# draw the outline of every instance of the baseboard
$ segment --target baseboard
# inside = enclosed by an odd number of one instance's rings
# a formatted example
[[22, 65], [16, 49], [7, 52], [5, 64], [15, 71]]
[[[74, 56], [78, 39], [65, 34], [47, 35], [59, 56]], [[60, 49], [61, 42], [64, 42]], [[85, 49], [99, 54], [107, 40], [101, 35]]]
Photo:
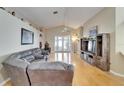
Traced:
[[8, 78], [5, 80], [1, 83], [0, 82], [0, 86], [1, 86], [5, 85], [9, 80], [10, 82], [10, 78]]
[[117, 76], [124, 77], [124, 75], [113, 71], [114, 70], [110, 70], [111, 73]]

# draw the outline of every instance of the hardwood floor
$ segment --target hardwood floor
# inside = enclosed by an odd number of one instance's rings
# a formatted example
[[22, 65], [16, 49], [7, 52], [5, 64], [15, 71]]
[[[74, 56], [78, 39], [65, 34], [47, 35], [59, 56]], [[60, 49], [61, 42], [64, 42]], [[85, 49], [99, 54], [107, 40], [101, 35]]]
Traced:
[[[68, 63], [72, 62], [72, 64], [73, 64], [75, 68], [74, 72], [73, 85], [76, 86], [108, 86], [112, 85], [113, 86], [120, 85], [124, 85], [124, 78], [123, 78], [116, 76], [113, 75], [107, 72], [105, 72], [93, 66], [92, 66], [84, 61], [82, 60], [81, 59], [79, 55], [75, 54], [64, 53], [54, 53], [56, 54], [51, 54], [50, 56], [50, 60], [54, 61], [55, 60], [60, 60], [58, 61], [64, 60], [62, 61], [66, 60], [64, 61], [69, 60], [70, 62]], [[66, 59], [66, 58], [70, 58], [70, 59]], [[70, 55], [70, 57], [68, 56]]]
[[[52, 55], [51, 53], [49, 60], [47, 61], [63, 61], [68, 63], [72, 63], [74, 65], [75, 69], [74, 71], [73, 86], [119, 86], [124, 85], [124, 78], [123, 78], [116, 76], [115, 76], [108, 72], [105, 72], [93, 66], [92, 66], [89, 64], [80, 59], [80, 56], [76, 54], [72, 54], [72, 55], [69, 53], [53, 53]], [[5, 85], [11, 85], [11, 82], [7, 82], [9, 83]]]
[[12, 86], [12, 85], [11, 81], [7, 81], [9, 82], [5, 82], [7, 83], [3, 85], [5, 86]]

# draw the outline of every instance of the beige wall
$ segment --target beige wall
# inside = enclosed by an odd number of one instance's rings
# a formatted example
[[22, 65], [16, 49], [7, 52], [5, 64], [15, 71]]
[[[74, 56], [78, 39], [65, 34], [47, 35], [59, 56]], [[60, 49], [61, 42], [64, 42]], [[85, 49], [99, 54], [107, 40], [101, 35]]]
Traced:
[[[4, 59], [10, 54], [14, 52], [20, 51], [33, 48], [38, 47], [39, 47], [39, 31], [32, 27], [27, 24], [28, 23], [23, 22], [17, 18], [11, 15], [5, 11], [4, 11], [0, 9], [0, 63], [3, 62]], [[24, 28], [34, 32], [34, 44], [32, 45], [23, 45], [22, 47], [21, 42], [21, 28]], [[8, 77], [5, 75], [3, 74], [5, 74], [1, 64], [0, 65], [0, 83], [5, 79]]]
[[116, 41], [115, 32], [116, 32], [115, 29], [115, 8], [104, 8], [104, 9], [91, 19], [84, 24], [84, 32], [83, 32], [86, 37], [88, 36], [88, 32], [90, 28], [97, 25], [98, 27], [98, 33], [110, 33], [110, 58], [111, 66], [111, 70], [118, 73], [124, 74], [124, 61], [123, 63], [117, 60], [116, 58], [117, 56], [115, 52], [115, 43], [116, 45], [115, 39]]
[[55, 36], [67, 35], [71, 35], [71, 31], [73, 30], [72, 28], [68, 28], [70, 31], [66, 32], [62, 32], [64, 28], [64, 26], [58, 26], [60, 27], [56, 27], [46, 30], [48, 31], [44, 31], [45, 37], [45, 41], [49, 41], [48, 42], [50, 45], [52, 52], [54, 52], [54, 42]]

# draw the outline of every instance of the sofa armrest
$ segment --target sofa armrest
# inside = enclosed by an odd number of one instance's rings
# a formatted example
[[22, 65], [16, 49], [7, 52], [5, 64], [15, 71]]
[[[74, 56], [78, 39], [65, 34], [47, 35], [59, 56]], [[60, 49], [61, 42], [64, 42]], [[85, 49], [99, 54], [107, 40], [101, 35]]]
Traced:
[[69, 64], [67, 68], [67, 70], [71, 70], [74, 71], [74, 66], [71, 64]]
[[15, 59], [11, 60], [12, 59], [8, 60], [2, 63], [4, 65], [5, 64], [17, 67], [21, 68], [26, 69], [27, 67], [30, 63], [26, 61], [19, 59]]

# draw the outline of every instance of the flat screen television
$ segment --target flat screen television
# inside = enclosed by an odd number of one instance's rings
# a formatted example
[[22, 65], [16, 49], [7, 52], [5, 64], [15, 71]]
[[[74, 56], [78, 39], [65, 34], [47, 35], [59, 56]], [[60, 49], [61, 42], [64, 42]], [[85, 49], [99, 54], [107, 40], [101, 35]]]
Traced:
[[88, 41], [88, 51], [91, 52], [92, 52], [92, 41]]
[[94, 53], [95, 53], [96, 47], [96, 41], [94, 40], [89, 40], [88, 43], [88, 51]]

